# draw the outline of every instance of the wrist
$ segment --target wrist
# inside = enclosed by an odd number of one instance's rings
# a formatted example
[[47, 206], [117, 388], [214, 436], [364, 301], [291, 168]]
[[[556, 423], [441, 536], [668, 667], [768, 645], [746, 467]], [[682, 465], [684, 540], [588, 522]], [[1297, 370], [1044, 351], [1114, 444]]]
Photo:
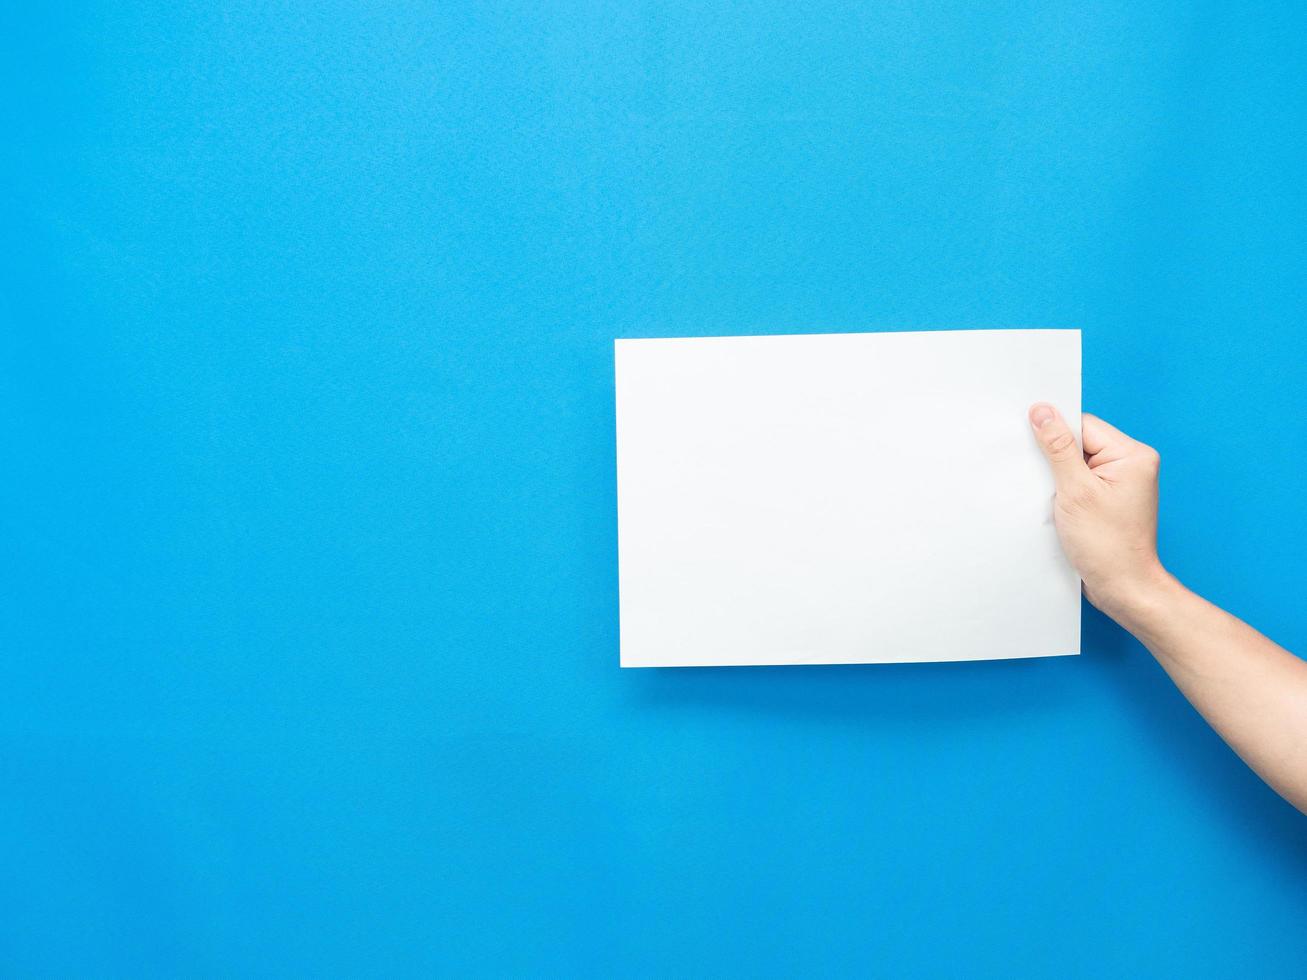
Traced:
[[1154, 559], [1133, 574], [1114, 580], [1108, 586], [1086, 587], [1086, 593], [1094, 605], [1124, 628], [1137, 635], [1147, 629], [1148, 623], [1161, 614], [1184, 591], [1183, 587], [1162, 565], [1159, 560]]

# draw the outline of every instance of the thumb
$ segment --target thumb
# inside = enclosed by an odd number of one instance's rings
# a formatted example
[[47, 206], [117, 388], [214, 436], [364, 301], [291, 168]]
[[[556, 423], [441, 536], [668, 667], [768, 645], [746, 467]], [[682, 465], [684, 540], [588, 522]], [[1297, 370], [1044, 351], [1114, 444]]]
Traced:
[[1029, 411], [1029, 418], [1039, 445], [1050, 465], [1056, 485], [1060, 489], [1088, 474], [1088, 468], [1075, 435], [1066, 422], [1053, 406], [1047, 403], [1036, 403]]

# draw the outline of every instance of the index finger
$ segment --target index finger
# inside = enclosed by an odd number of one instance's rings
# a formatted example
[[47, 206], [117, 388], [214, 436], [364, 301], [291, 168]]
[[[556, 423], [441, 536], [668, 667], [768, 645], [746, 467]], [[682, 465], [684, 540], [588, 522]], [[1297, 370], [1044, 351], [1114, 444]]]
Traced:
[[1082, 413], [1082, 443], [1085, 454], [1096, 462], [1108, 462], [1124, 457], [1137, 445], [1136, 441], [1097, 416], [1087, 413]]

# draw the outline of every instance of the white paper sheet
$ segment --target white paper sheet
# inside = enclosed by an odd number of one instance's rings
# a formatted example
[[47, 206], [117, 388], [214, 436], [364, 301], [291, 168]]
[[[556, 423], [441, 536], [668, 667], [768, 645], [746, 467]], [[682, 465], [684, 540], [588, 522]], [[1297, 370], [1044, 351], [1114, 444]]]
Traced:
[[630, 667], [938, 661], [1078, 654], [1081, 583], [1061, 552], [1052, 522], [1052, 480], [1026, 422], [1028, 406], [1042, 400], [1055, 404], [1078, 433], [1080, 416], [1080, 332], [1069, 330], [986, 330], [616, 341], [621, 664]]

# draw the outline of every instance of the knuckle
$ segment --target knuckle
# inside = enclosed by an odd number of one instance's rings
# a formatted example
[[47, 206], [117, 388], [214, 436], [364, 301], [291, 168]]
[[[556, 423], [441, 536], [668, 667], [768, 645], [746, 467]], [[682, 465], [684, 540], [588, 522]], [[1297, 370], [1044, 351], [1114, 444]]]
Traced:
[[1092, 505], [1096, 497], [1094, 487], [1087, 483], [1079, 482], [1059, 493], [1059, 498], [1063, 500], [1065, 506], [1072, 509], [1084, 509]]
[[1149, 446], [1143, 446], [1140, 456], [1140, 460], [1143, 466], [1152, 471], [1157, 471], [1160, 467], [1161, 458], [1157, 450]]
[[1075, 437], [1070, 431], [1064, 430], [1051, 436], [1046, 440], [1045, 445], [1049, 455], [1056, 459], [1063, 459], [1069, 457], [1075, 451], [1076, 445]]

